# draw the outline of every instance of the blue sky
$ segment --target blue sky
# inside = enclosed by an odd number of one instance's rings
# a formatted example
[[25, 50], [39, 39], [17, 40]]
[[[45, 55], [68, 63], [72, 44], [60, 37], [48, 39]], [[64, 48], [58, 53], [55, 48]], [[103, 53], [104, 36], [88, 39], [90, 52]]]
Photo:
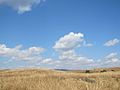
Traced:
[[[108, 63], [106, 66], [110, 67], [111, 66], [120, 66], [120, 56], [120, 46], [119, 42], [120, 38], [120, 1], [118, 0], [32, 0], [25, 2], [27, 0], [18, 0], [18, 3], [14, 0], [2, 0], [4, 1], [0, 1], [0, 46], [1, 44], [0, 53], [0, 68], [5, 68], [30, 66], [50, 68], [80, 68], [82, 67], [87, 68], [91, 67], [97, 64], [97, 66], [104, 66], [102, 63], [102, 65], [98, 65], [98, 63], [99, 59], [101, 63], [105, 62], [106, 57], [110, 55], [112, 57], [111, 61], [117, 60], [114, 65]], [[18, 52], [29, 49], [30, 47], [36, 47], [43, 48], [45, 49], [44, 53], [38, 53], [41, 55], [35, 55], [36, 57], [40, 57], [44, 58], [42, 60], [40, 59], [36, 61], [32, 60], [32, 64], [30, 60], [26, 60], [26, 61], [22, 58], [19, 57], [20, 60], [16, 60], [18, 59], [19, 53], [14, 55], [12, 51], [13, 51], [14, 47], [19, 46], [17, 45], [22, 45], [21, 49], [20, 47]], [[72, 65], [73, 63], [76, 64], [76, 63], [71, 61], [68, 55], [67, 57], [68, 57], [66, 62], [68, 63], [67, 65], [61, 64], [65, 62], [65, 60], [59, 58], [65, 53], [70, 52], [68, 51], [73, 51], [69, 54], [74, 56], [74, 54], [77, 58], [84, 57], [82, 56], [93, 59], [93, 63], [87, 63], [83, 65], [84, 60], [77, 60], [80, 61], [80, 67], [76, 67], [76, 65]], [[57, 44], [61, 45], [62, 44], [58, 41], [63, 41], [67, 42], [65, 36], [68, 36], [70, 39], [72, 34], [72, 36], [74, 41], [79, 38], [76, 42], [71, 41], [71, 43], [75, 43], [74, 48], [73, 50], [73, 47], [66, 51], [66, 50], [61, 52], [60, 47], [55, 48], [53, 47]], [[55, 62], [53, 61], [59, 61], [60, 63], [58, 66], [56, 63], [48, 65], [48, 62]], [[46, 63], [40, 63], [44, 59], [51, 59]], [[84, 35], [84, 37], [78, 36], [79, 32], [80, 33]], [[5, 51], [4, 55], [3, 53], [2, 49], [3, 50]], [[4, 45], [7, 47], [2, 47], [2, 45]], [[36, 52], [35, 48], [32, 50]], [[4, 50], [9, 49], [8, 52]], [[83, 42], [78, 40], [82, 40], [83, 37]], [[79, 47], [76, 45], [80, 44], [80, 46]], [[109, 43], [106, 46], [105, 43]], [[32, 58], [32, 57], [28, 55], [28, 57]], [[35, 64], [39, 62], [39, 65]], [[63, 37], [65, 39], [60, 39]], [[91, 44], [89, 45], [87, 47], [87, 44]], [[11, 52], [8, 54], [9, 50]], [[25, 3], [25, 5], [22, 4]], [[12, 58], [15, 57], [15, 59]], [[85, 44], [83, 43], [86, 42]], [[63, 42], [62, 45], [64, 44]]]

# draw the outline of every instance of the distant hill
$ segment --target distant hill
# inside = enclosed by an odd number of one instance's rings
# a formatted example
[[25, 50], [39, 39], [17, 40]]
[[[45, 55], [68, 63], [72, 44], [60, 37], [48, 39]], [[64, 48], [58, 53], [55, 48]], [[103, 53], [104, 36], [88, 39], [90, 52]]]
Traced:
[[73, 72], [80, 73], [95, 73], [104, 72], [108, 72], [112, 71], [113, 72], [120, 71], [120, 67], [112, 67], [110, 68], [98, 68], [86, 70], [75, 70], [61, 69], [56, 69], [54, 70], [63, 71]]

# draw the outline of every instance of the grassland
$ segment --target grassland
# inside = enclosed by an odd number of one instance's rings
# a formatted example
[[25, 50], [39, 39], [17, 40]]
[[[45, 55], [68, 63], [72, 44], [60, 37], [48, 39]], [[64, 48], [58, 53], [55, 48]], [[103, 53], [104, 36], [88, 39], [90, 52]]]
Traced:
[[73, 71], [66, 71], [52, 70], [34, 69], [20, 69], [16, 70], [0, 70], [0, 90], [120, 90], [120, 70], [112, 71], [111, 70], [103, 72], [95, 72], [97, 71], [91, 73], [91, 71], [86, 73], [85, 72]]

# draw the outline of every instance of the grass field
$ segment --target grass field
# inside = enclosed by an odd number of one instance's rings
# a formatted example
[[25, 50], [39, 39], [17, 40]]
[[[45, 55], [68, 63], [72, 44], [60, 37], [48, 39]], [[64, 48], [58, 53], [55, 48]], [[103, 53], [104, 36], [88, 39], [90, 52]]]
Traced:
[[119, 70], [115, 71], [96, 72], [88, 73], [79, 72], [73, 71], [66, 71], [52, 70], [34, 69], [20, 69], [16, 70], [0, 70], [0, 90], [120, 90], [120, 72]]

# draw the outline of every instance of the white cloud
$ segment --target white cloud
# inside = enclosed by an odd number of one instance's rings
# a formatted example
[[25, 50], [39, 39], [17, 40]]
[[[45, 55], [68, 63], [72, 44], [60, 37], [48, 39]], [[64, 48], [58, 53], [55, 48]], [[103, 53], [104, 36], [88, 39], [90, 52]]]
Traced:
[[110, 46], [108, 47], [113, 46], [119, 43], [120, 41], [120, 40], [119, 40], [115, 38], [115, 39], [107, 41], [104, 45], [106, 46]]
[[46, 1], [44, 0], [0, 0], [0, 4], [6, 5], [13, 8], [14, 9], [19, 13], [23, 13], [28, 11], [32, 11], [31, 10], [34, 5], [38, 5], [39, 4], [43, 1]]
[[86, 41], [84, 39], [83, 46], [88, 47], [90, 47], [94, 45], [91, 43], [86, 43]]
[[67, 51], [60, 53], [59, 60], [63, 61], [67, 61], [73, 63], [79, 63], [79, 65], [83, 64], [87, 64], [93, 62], [93, 59], [89, 59], [89, 58], [82, 56], [76, 54], [74, 50], [69, 50], [71, 51]]
[[106, 64], [107, 63], [112, 63], [120, 61], [120, 58], [119, 58], [117, 53], [111, 53], [105, 57]]
[[[23, 46], [19, 45], [13, 48], [9, 48], [5, 45], [4, 44], [0, 44], [0, 56], [8, 57], [13, 61], [22, 61], [31, 62], [32, 66], [36, 66], [46, 68], [55, 68], [72, 69], [84, 69], [89, 68], [102, 67], [119, 66], [120, 66], [120, 58], [118, 54], [116, 53], [111, 53], [108, 55], [102, 58], [103, 59], [95, 60], [94, 59], [81, 55], [77, 54], [76, 49], [79, 48], [81, 47], [79, 46], [89, 46], [89, 43], [87, 44], [82, 33], [74, 33], [72, 32], [62, 37], [57, 41], [53, 47], [55, 50], [58, 56], [59, 57], [54, 56], [52, 57], [46, 56], [48, 57], [42, 56], [42, 54], [45, 49], [40, 47], [30, 47], [26, 49], [22, 49], [22, 47]], [[91, 44], [90, 45], [91, 47]], [[9, 64], [9, 61], [8, 62]]]
[[68, 67], [73, 66], [71, 67], [75, 66], [74, 67], [77, 65], [80, 65], [78, 66], [89, 64], [93, 62], [93, 59], [90, 59], [86, 57], [78, 55], [77, 54], [75, 51], [75, 49], [81, 46], [87, 45], [87, 44], [83, 42], [85, 42], [84, 37], [85, 36], [81, 33], [74, 33], [72, 32], [60, 38], [55, 44], [53, 48], [59, 53], [59, 58], [58, 58], [60, 62], [61, 62], [63, 66]]
[[[13, 48], [9, 48], [5, 46], [7, 45], [1, 44], [0, 45], [0, 56], [7, 57], [9, 57], [12, 62], [24, 61], [30, 62], [29, 66], [30, 65], [38, 67], [49, 68], [55, 68], [72, 69], [84, 69], [88, 68], [103, 67], [120, 66], [120, 58], [117, 53], [111, 53], [106, 56], [102, 59], [101, 59], [98, 61], [95, 60], [91, 58], [85, 57], [87, 56], [82, 56], [77, 54], [74, 49], [65, 51], [59, 53], [59, 57], [57, 58], [56, 59], [51, 57], [47, 58], [42, 56], [42, 54], [44, 50], [44, 48], [38, 47], [31, 47], [27, 49], [21, 49], [22, 47], [23, 46], [19, 45]], [[11, 62], [10, 60], [10, 62], [4, 61], [8, 63], [3, 63], [6, 64]]]
[[84, 38], [83, 40], [84, 35], [81, 33], [76, 33], [70, 32], [69, 34], [64, 36], [65, 37], [62, 37], [58, 40], [53, 48], [57, 51], [64, 51], [73, 49], [77, 47], [80, 47], [82, 42], [83, 42]]
[[117, 67], [118, 66], [119, 68], [120, 64], [120, 58], [118, 54], [119, 53], [111, 53], [109, 54], [104, 57], [103, 58], [103, 59], [98, 60], [100, 61], [94, 61], [93, 66], [94, 68], [99, 67], [97, 68], [104, 67]]
[[[117, 63], [118, 67], [120, 64], [120, 60], [117, 54], [116, 53], [112, 53], [108, 55], [105, 57], [103, 58], [105, 59], [100, 59], [99, 61], [89, 58], [85, 56], [78, 55], [76, 52], [76, 48], [80, 47], [81, 46], [89, 47], [94, 45], [90, 43], [86, 43], [86, 39], [85, 41], [84, 36], [82, 33], [74, 33], [72, 32], [60, 38], [55, 44], [53, 48], [57, 51], [59, 55], [58, 60], [60, 61], [59, 66], [66, 68], [70, 68], [74, 69], [75, 68], [80, 68], [85, 67], [83, 68], [92, 67], [97, 67], [106, 66], [110, 67], [111, 66], [115, 66]], [[114, 42], [115, 45], [117, 41], [118, 44], [118, 40], [116, 39], [115, 38], [112, 42], [112, 46]], [[108, 42], [111, 44], [111, 41]]]
[[88, 58], [84, 56], [78, 55], [75, 51], [75, 49], [83, 45], [83, 43], [85, 40], [83, 38], [84, 35], [80, 33], [74, 33], [72, 32], [67, 35], [66, 35], [58, 40], [55, 45], [54, 48], [59, 54], [59, 55], [56, 59], [54, 58], [49, 57], [47, 58], [42, 56], [41, 54], [44, 50], [44, 48], [38, 47], [31, 47], [27, 49], [22, 49], [22, 47], [23, 46], [19, 45], [13, 48], [9, 48], [5, 46], [7, 45], [1, 44], [0, 45], [0, 56], [8, 57], [12, 59], [13, 60], [26, 61], [31, 62], [38, 66], [43, 66], [51, 68], [56, 67], [65, 67], [67, 68], [73, 66], [71, 67], [75, 68], [77, 64], [80, 68], [82, 66], [80, 65], [85, 65], [93, 63], [93, 59]]
[[74, 50], [74, 49], [79, 47], [82, 46], [89, 47], [94, 45], [90, 43], [86, 43], [86, 40], [84, 38], [84, 34], [80, 33], [78, 33], [70, 32], [70, 33], [62, 37], [57, 41], [56, 42], [53, 48], [57, 51], [63, 51]]
[[0, 45], [0, 56], [11, 57], [9, 58], [20, 60], [30, 60], [41, 59], [40, 55], [44, 50], [44, 48], [38, 47], [31, 47], [27, 49], [23, 49], [25, 50], [21, 49], [22, 46], [20, 45], [13, 48], [9, 48], [5, 46], [7, 45], [1, 44]]
[[44, 63], [50, 64], [53, 60], [50, 58], [46, 58], [48, 59], [45, 59], [41, 62]]

